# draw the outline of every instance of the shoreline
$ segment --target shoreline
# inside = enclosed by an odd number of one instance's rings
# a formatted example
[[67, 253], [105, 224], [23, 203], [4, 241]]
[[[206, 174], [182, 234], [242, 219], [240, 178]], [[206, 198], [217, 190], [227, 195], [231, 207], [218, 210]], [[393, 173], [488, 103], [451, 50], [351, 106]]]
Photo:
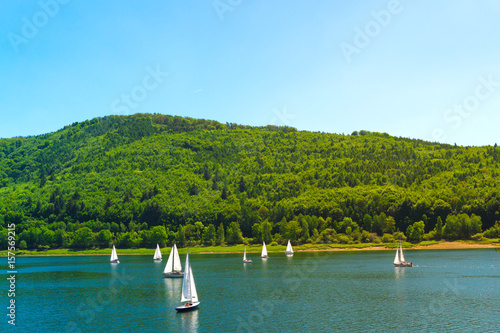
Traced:
[[[386, 244], [379, 244], [363, 244], [306, 244], [295, 247], [295, 252], [324, 252], [347, 251], [393, 251], [396, 247], [396, 243]], [[472, 241], [458, 241], [448, 242], [444, 241], [436, 242], [438, 241], [428, 244], [424, 242], [418, 244], [404, 243], [403, 246], [406, 250], [452, 250], [475, 249], [496, 249], [500, 250], [500, 242], [483, 243]], [[73, 251], [68, 249], [56, 249], [58, 250], [36, 251], [16, 251], [16, 257], [63, 256], [109, 256], [111, 249], [88, 250]], [[243, 253], [243, 245], [235, 245], [233, 246], [191, 247], [190, 254], [222, 254]], [[117, 249], [118, 255], [153, 255], [156, 249], [126, 249], [121, 251]], [[278, 246], [268, 246], [268, 253], [279, 253], [285, 251], [285, 246], [280, 245]], [[260, 253], [261, 246], [257, 245], [248, 247], [247, 253]], [[170, 248], [164, 248], [161, 253], [166, 257], [170, 252]], [[187, 248], [182, 248], [178, 250], [182, 254], [186, 253]], [[7, 257], [6, 251], [1, 251], [0, 256]]]

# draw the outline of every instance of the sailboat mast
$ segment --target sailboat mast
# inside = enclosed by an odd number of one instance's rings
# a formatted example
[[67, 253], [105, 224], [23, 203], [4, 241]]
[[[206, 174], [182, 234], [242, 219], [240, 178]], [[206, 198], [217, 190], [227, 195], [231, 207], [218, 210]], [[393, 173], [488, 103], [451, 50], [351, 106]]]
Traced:
[[[175, 265], [174, 267], [175, 259], [175, 253], [173, 253], [172, 264], [172, 270], [170, 271], [174, 272], [174, 269]], [[175, 248], [175, 242], [174, 245], [171, 252], [173, 252]]]

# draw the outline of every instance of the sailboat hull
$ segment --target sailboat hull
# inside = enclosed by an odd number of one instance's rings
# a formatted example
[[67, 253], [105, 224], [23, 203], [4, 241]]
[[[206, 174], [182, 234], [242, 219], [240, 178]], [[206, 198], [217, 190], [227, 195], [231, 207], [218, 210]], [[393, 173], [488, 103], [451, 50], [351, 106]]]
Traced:
[[267, 259], [270, 257], [266, 256], [261, 256], [262, 259]]
[[179, 312], [184, 312], [194, 310], [199, 306], [200, 302], [196, 302], [189, 306], [184, 305], [174, 308]]
[[160, 262], [163, 260], [161, 259], [153, 259], [155, 263], [156, 262]]
[[118, 264], [119, 262], [119, 260], [111, 260], [110, 263], [114, 264]]
[[184, 274], [183, 272], [171, 272], [169, 273], [163, 273], [164, 277], [167, 278], [183, 278]]
[[252, 260], [243, 260], [243, 263], [252, 263]]
[[285, 252], [285, 254], [287, 257], [291, 257], [295, 254], [292, 252]]
[[402, 262], [400, 263], [394, 263], [394, 266], [397, 267], [413, 267], [413, 266], [412, 262], [408, 263], [409, 262]]

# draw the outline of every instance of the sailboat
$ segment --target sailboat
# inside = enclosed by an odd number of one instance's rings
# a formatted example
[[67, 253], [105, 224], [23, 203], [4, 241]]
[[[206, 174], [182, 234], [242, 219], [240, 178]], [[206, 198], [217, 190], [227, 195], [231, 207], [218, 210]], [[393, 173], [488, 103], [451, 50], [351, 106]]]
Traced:
[[404, 256], [402, 247], [401, 242], [401, 238], [399, 241], [399, 244], [396, 250], [396, 253], [395, 258], [393, 263], [395, 267], [413, 267], [413, 266], [412, 262], [406, 262]]
[[114, 244], [112, 250], [112, 251], [110, 259], [110, 263], [114, 263], [118, 264], [119, 262], [115, 247]]
[[288, 243], [285, 251], [285, 255], [289, 257], [293, 256], [294, 253], [293, 250], [290, 240], [288, 240]]
[[182, 268], [177, 248], [175, 243], [174, 243], [166, 264], [163, 274], [165, 278], [179, 278], [183, 277], [184, 273], [181, 272]]
[[157, 245], [156, 249], [153, 259], [155, 261], [160, 261], [158, 262], [162, 261], [162, 256], [160, 248], [158, 244]]
[[265, 243], [266, 242], [263, 242], [263, 246], [261, 254], [261, 258], [264, 259], [265, 259], [269, 258], [267, 254], [267, 249]]
[[178, 311], [186, 311], [196, 309], [200, 303], [198, 297], [196, 288], [194, 278], [191, 267], [189, 261], [189, 252], [188, 250], [186, 257], [185, 269], [185, 273], [183, 279], [183, 283], [181, 299], [181, 303], [186, 302], [183, 305], [175, 308]]
[[252, 263], [252, 260], [247, 259], [246, 254], [246, 244], [245, 246], [243, 260], [244, 263]]

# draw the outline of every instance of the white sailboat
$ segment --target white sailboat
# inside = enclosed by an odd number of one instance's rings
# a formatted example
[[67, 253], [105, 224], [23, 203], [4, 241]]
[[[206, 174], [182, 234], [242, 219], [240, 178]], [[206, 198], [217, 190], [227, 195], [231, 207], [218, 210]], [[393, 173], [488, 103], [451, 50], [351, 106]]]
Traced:
[[243, 260], [244, 263], [252, 263], [252, 260], [247, 259], [246, 254], [246, 244], [245, 246]]
[[267, 250], [265, 242], [263, 242], [263, 246], [261, 254], [261, 258], [264, 259], [265, 259], [269, 258], [267, 252]]
[[183, 283], [181, 299], [181, 303], [184, 302], [186, 303], [181, 306], [175, 308], [178, 311], [185, 311], [192, 310], [198, 307], [200, 303], [198, 297], [191, 266], [189, 262], [189, 252], [187, 252], [186, 256], [185, 273], [183, 279]]
[[155, 261], [162, 261], [162, 256], [160, 248], [158, 244], [157, 245], [156, 249], [153, 259]]
[[393, 263], [395, 267], [411, 267], [413, 266], [412, 262], [406, 262], [404, 256], [402, 247], [401, 242], [401, 240], [399, 240], [399, 242], [396, 252], [395, 258]]
[[285, 255], [289, 257], [293, 256], [294, 253], [293, 250], [290, 240], [288, 240], [288, 243], [285, 251]]
[[166, 264], [163, 274], [165, 278], [179, 278], [183, 277], [184, 273], [182, 272], [182, 268], [180, 259], [177, 248], [175, 243], [174, 243]]
[[110, 259], [110, 263], [117, 263], [115, 264], [119, 263], [118, 257], [116, 251], [114, 244], [112, 250], [112, 251]]

